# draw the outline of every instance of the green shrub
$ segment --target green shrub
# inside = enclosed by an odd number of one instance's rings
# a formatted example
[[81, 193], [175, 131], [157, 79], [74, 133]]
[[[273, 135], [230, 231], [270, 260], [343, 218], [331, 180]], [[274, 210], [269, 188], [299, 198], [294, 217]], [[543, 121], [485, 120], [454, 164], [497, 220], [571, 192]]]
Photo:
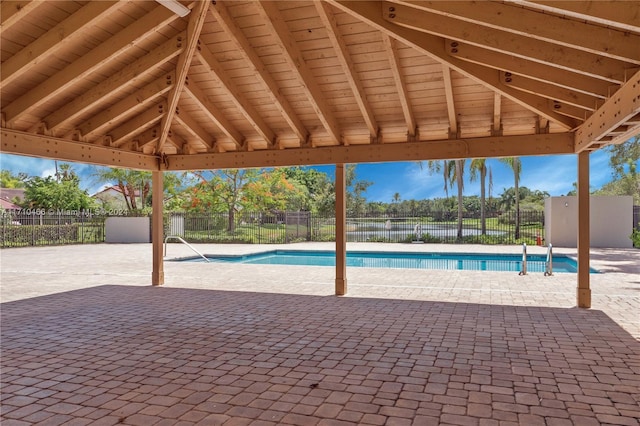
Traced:
[[629, 238], [632, 240], [633, 244], [634, 247], [639, 248], [640, 248], [640, 229], [634, 229], [632, 233]]

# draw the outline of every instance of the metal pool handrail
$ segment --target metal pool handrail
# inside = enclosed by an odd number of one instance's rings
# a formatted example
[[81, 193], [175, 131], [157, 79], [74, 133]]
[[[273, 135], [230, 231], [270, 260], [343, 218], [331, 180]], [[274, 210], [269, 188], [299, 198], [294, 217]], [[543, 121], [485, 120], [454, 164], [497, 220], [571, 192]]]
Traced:
[[545, 269], [544, 276], [552, 276], [553, 274], [553, 258], [552, 249], [552, 245], [551, 243], [548, 245], [548, 249], [545, 264]]
[[519, 275], [527, 275], [527, 250], [526, 243], [523, 243], [522, 265], [522, 268], [520, 272], [519, 271]]
[[164, 255], [166, 258], [167, 248], [167, 241], [170, 239], [176, 239], [180, 241], [182, 243], [186, 245], [193, 251], [201, 257], [207, 262], [210, 262], [210, 260], [191, 245], [185, 241], [185, 240], [178, 236], [172, 235], [170, 235], [165, 238], [164, 245]]

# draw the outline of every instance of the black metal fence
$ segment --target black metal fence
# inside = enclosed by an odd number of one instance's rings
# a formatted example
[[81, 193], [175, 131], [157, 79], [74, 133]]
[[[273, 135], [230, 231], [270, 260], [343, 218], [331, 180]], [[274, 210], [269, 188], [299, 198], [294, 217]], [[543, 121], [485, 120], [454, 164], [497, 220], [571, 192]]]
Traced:
[[[423, 212], [397, 212], [392, 214], [371, 212], [348, 216], [346, 230], [347, 240], [351, 242], [403, 242], [505, 244], [523, 243], [534, 244], [544, 243], [544, 211], [520, 211], [520, 227], [516, 238], [515, 212], [499, 213], [486, 218], [484, 228], [478, 215], [464, 214], [460, 235], [455, 211], [427, 211]], [[238, 212], [230, 217], [225, 213], [168, 213], [165, 217], [165, 235], [180, 236], [189, 242], [202, 243], [285, 243], [305, 241], [335, 241], [335, 217], [304, 212], [280, 212], [274, 213], [252, 212]], [[0, 214], [0, 247], [11, 247], [98, 243], [105, 242], [105, 221], [108, 215], [79, 212], [50, 213], [39, 211], [26, 211], [20, 214], [5, 211]], [[634, 228], [640, 229], [640, 206], [634, 206]]]

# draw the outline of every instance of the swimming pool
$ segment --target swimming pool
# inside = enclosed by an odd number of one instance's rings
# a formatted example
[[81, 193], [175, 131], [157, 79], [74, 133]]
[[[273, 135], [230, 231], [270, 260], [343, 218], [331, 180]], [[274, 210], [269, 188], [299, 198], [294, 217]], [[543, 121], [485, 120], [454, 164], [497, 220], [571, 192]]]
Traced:
[[[506, 271], [519, 272], [522, 268], [522, 255], [514, 254], [453, 253], [377, 252], [349, 251], [347, 255], [347, 267], [426, 269], [465, 270], [486, 271]], [[212, 262], [253, 264], [288, 265], [325, 266], [335, 266], [335, 251], [283, 250], [273, 250], [259, 253], [244, 255], [232, 255], [206, 256]], [[575, 260], [563, 255], [555, 255], [553, 259], [553, 272], [577, 273], [577, 264]], [[527, 255], [527, 272], [545, 272], [545, 255]], [[203, 258], [189, 258], [183, 260], [198, 262], [203, 262]], [[591, 269], [591, 273], [596, 273], [596, 270]]]

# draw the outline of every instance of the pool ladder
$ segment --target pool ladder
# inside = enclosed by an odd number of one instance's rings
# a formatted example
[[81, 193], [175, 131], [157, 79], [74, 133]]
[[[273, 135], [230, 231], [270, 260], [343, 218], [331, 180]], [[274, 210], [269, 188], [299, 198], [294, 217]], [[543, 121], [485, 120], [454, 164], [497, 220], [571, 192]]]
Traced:
[[164, 255], [166, 258], [167, 252], [167, 241], [170, 239], [176, 239], [187, 246], [193, 251], [201, 257], [207, 262], [210, 262], [210, 260], [191, 245], [182, 238], [178, 236], [172, 235], [170, 235], [165, 238], [164, 245]]
[[[548, 246], [546, 258], [545, 263], [545, 269], [544, 276], [553, 276], [553, 263], [552, 244], [549, 244]], [[526, 243], [523, 243], [522, 266], [521, 270], [518, 275], [527, 275], [527, 250]]]
[[527, 275], [527, 248], [526, 243], [523, 243], [522, 254], [522, 267], [520, 272], [519, 273], [520, 276]]

